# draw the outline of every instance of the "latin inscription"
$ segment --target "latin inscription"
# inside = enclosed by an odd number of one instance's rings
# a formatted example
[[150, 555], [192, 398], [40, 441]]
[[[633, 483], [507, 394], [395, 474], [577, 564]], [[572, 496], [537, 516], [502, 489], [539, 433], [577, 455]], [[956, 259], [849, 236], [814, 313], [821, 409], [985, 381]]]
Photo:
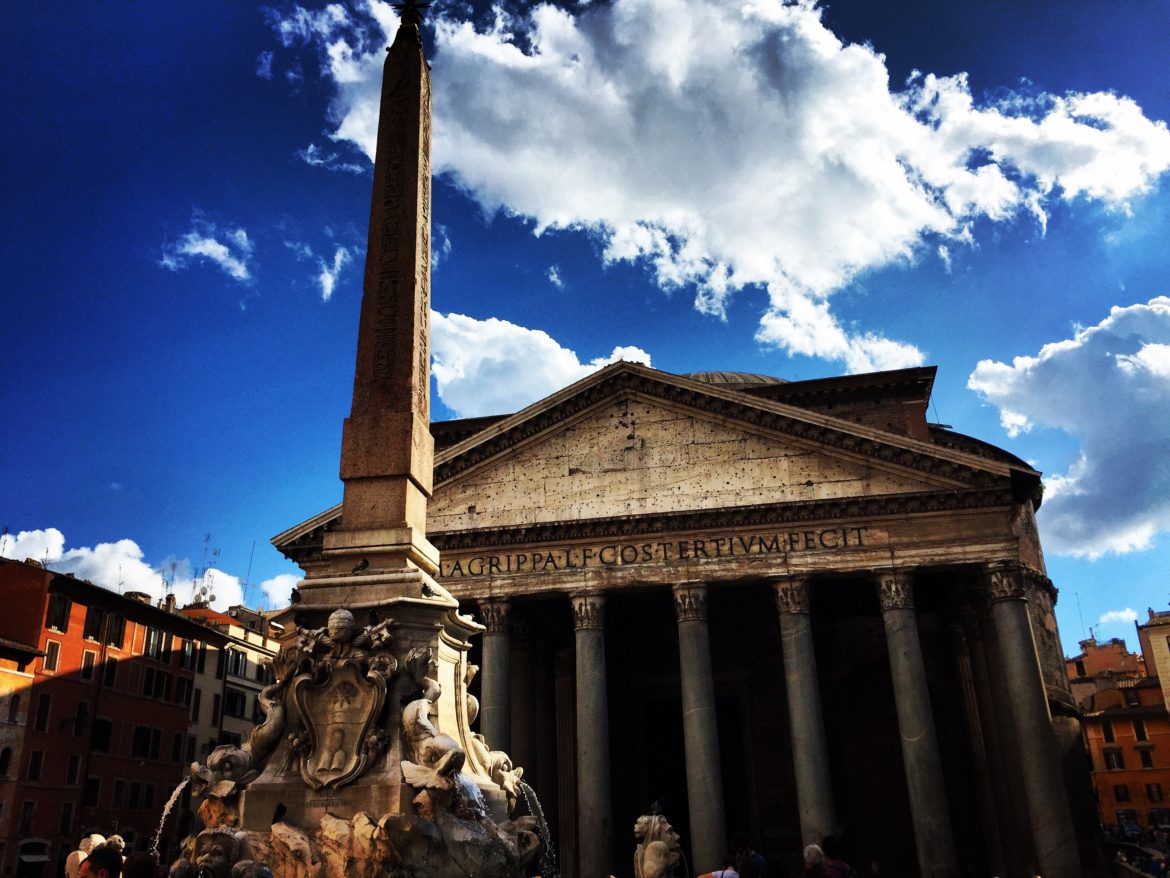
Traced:
[[860, 526], [797, 531], [745, 536], [731, 536], [648, 542], [618, 542], [595, 546], [556, 547], [548, 550], [484, 555], [441, 560], [441, 578], [461, 578], [508, 574], [542, 573], [566, 570], [726, 558], [760, 556], [782, 556], [793, 553], [865, 548], [868, 528]]

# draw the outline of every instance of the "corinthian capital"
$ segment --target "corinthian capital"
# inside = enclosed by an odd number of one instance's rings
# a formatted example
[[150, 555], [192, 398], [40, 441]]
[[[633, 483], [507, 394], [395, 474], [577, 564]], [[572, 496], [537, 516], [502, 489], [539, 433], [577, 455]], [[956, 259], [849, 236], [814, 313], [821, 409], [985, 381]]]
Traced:
[[672, 587], [677, 622], [696, 621], [706, 621], [707, 615], [706, 607], [707, 593], [707, 588], [705, 584], [696, 582], [679, 584]]
[[984, 575], [989, 601], [996, 602], [1010, 600], [1026, 600], [1026, 595], [1024, 571], [1019, 563], [1012, 561], [996, 561], [984, 566]]
[[479, 600], [480, 613], [488, 634], [507, 633], [509, 629], [510, 609], [510, 601], [506, 598], [492, 598]]
[[901, 609], [914, 609], [913, 592], [913, 579], [912, 574], [906, 571], [889, 571], [877, 574], [875, 578], [882, 611]]
[[811, 614], [811, 594], [810, 581], [808, 577], [789, 577], [773, 581], [773, 586], [776, 595], [777, 607], [780, 614]]
[[604, 611], [605, 601], [604, 594], [600, 592], [584, 592], [572, 595], [571, 600], [575, 629], [599, 629], [604, 627]]

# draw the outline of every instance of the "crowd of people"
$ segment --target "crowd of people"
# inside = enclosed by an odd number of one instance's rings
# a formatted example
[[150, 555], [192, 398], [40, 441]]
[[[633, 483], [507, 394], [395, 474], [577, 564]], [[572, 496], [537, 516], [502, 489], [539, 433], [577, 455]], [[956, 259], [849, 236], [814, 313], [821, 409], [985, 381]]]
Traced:
[[[826, 836], [819, 845], [808, 845], [803, 852], [804, 867], [801, 878], [857, 878], [857, 872], [845, 861], [843, 846], [836, 836]], [[723, 867], [698, 877], [700, 878], [764, 878], [766, 864], [762, 855], [755, 851], [748, 835], [744, 833], [736, 833], [731, 840], [730, 850], [725, 859]]]

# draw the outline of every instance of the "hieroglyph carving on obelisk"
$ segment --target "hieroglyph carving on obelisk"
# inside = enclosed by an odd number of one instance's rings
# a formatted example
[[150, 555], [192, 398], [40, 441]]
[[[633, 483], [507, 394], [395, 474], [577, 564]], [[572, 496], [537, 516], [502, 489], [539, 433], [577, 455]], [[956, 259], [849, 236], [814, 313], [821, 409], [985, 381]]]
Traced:
[[429, 427], [429, 355], [431, 171], [430, 167], [431, 103], [429, 74], [417, 28], [407, 21], [408, 9], [385, 62], [352, 405], [344, 426], [340, 474], [345, 486], [340, 528], [326, 537], [325, 554], [333, 574], [348, 572], [355, 559], [373, 571], [413, 567], [434, 575], [439, 554], [425, 538], [426, 505], [432, 491], [433, 443]]

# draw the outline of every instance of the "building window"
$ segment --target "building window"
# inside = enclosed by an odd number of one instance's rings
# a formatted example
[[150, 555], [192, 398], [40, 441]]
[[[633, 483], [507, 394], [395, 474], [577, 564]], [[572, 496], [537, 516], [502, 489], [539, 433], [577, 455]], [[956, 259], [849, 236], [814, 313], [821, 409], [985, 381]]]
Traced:
[[164, 652], [164, 632], [159, 629], [152, 627], [147, 627], [143, 650], [143, 654], [149, 657], [162, 661]]
[[155, 790], [155, 785], [151, 784], [146, 784], [144, 789], [143, 802], [143, 807], [147, 809], [153, 808], [154, 804]]
[[268, 685], [275, 682], [275, 675], [273, 670], [271, 664], [263, 662], [258, 662], [256, 668], [256, 680], [262, 684]]
[[32, 781], [38, 781], [41, 777], [43, 758], [43, 751], [36, 750], [31, 752], [27, 769], [27, 780]]
[[70, 785], [76, 784], [78, 779], [80, 763], [80, 756], [76, 754], [70, 754], [68, 761], [66, 775], [66, 783]]
[[105, 753], [109, 752], [112, 734], [112, 724], [110, 720], [106, 718], [99, 717], [94, 720], [92, 727], [91, 740], [91, 750], [95, 752]]
[[88, 712], [89, 706], [88, 702], [81, 701], [77, 704], [73, 731], [74, 737], [79, 737], [83, 736], [88, 720]]
[[1119, 803], [1125, 803], [1129, 802], [1129, 793], [1128, 786], [1124, 784], [1119, 785], [1114, 785], [1113, 789], [1115, 801]]
[[201, 689], [195, 687], [193, 695], [191, 714], [191, 721], [198, 723], [200, 718], [201, 708]]
[[205, 671], [207, 651], [207, 644], [201, 641], [198, 645], [198, 650], [196, 671], [201, 674]]
[[1126, 705], [1131, 707], [1140, 705], [1140, 700], [1138, 692], [1132, 688], [1123, 690], [1123, 696]]
[[221, 732], [220, 737], [220, 745], [226, 744], [235, 747], [241, 746], [241, 737], [239, 734], [227, 732]]
[[196, 758], [196, 737], [189, 735], [187, 738], [186, 757], [186, 761], [190, 763], [194, 762]]
[[120, 614], [114, 613], [109, 613], [105, 634], [105, 641], [107, 645], [119, 650], [123, 648], [125, 629], [125, 617]]
[[1150, 783], [1146, 785], [1147, 799], [1151, 802], [1161, 802], [1163, 799], [1163, 791], [1160, 783]]
[[1148, 748], [1143, 748], [1138, 751], [1141, 767], [1146, 768], [1153, 768], [1152, 751]]
[[228, 674], [242, 678], [246, 677], [247, 661], [245, 653], [239, 650], [231, 649], [227, 651], [228, 661]]
[[1085, 665], [1083, 660], [1076, 660], [1075, 665], [1076, 673], [1078, 677], [1082, 677], [1086, 676], [1086, 672]]
[[40, 693], [38, 697], [37, 707], [34, 722], [34, 731], [43, 732], [48, 729], [51, 706], [51, 696], [47, 693]]
[[46, 641], [46, 647], [45, 654], [42, 665], [44, 671], [49, 672], [54, 672], [58, 669], [60, 652], [60, 643], [55, 641]]
[[1141, 718], [1134, 718], [1132, 721], [1135, 737], [1137, 741], [1147, 741], [1148, 739], [1144, 722]]
[[246, 695], [242, 692], [230, 688], [225, 691], [224, 711], [225, 715], [235, 717], [244, 717], [246, 712], [246, 706], [247, 700]]
[[196, 651], [194, 641], [183, 639], [181, 647], [181, 667], [186, 670], [194, 670], [196, 663]]
[[16, 723], [18, 720], [18, 715], [21, 698], [20, 693], [15, 693], [10, 697], [7, 721], [10, 723]]
[[182, 757], [182, 749], [184, 737], [186, 737], [180, 733], [176, 732], [173, 735], [171, 761], [176, 763], [181, 761]]
[[75, 807], [73, 802], [64, 802], [62, 806], [60, 826], [60, 831], [63, 835], [67, 835], [71, 832]]
[[94, 669], [96, 658], [96, 652], [87, 650], [83, 651], [80, 675], [82, 680], [92, 680], [94, 675]]
[[11, 766], [12, 752], [11, 747], [4, 747], [0, 752], [0, 776], [7, 777]]
[[129, 792], [127, 806], [131, 809], [138, 809], [141, 796], [141, 784], [133, 780], [129, 785]]
[[106, 687], [114, 688], [116, 681], [118, 663], [116, 658], [111, 657], [107, 657], [104, 663], [104, 669], [103, 682]]
[[35, 812], [35, 802], [31, 801], [23, 801], [21, 809], [19, 834], [26, 838], [32, 836], [33, 824], [33, 820]]
[[191, 706], [193, 685], [191, 679], [185, 677], [181, 677], [177, 679], [176, 696], [175, 702], [186, 706]]
[[217, 692], [213, 697], [212, 714], [211, 721], [212, 725], [218, 725], [220, 721], [221, 709], [221, 695]]
[[1104, 750], [1105, 766], [1107, 770], [1116, 770], [1125, 768], [1121, 750]]
[[62, 595], [55, 594], [50, 596], [46, 618], [46, 627], [59, 632], [64, 633], [68, 630], [68, 626], [71, 607], [71, 601]]
[[150, 758], [151, 730], [148, 726], [139, 725], [134, 727], [131, 748], [131, 756], [141, 758]]
[[1105, 743], [1114, 743], [1114, 730], [1111, 721], [1107, 720], [1103, 720], [1101, 724], [1102, 731]]
[[100, 608], [91, 606], [86, 609], [86, 616], [83, 629], [83, 637], [88, 640], [98, 641], [101, 635], [102, 625], [104, 618], [104, 611]]
[[171, 673], [148, 667], [144, 668], [142, 694], [148, 697], [165, 700], [169, 700], [171, 692]]
[[122, 807], [125, 794], [125, 781], [119, 779], [114, 781], [112, 792], [112, 806], [118, 808]]

